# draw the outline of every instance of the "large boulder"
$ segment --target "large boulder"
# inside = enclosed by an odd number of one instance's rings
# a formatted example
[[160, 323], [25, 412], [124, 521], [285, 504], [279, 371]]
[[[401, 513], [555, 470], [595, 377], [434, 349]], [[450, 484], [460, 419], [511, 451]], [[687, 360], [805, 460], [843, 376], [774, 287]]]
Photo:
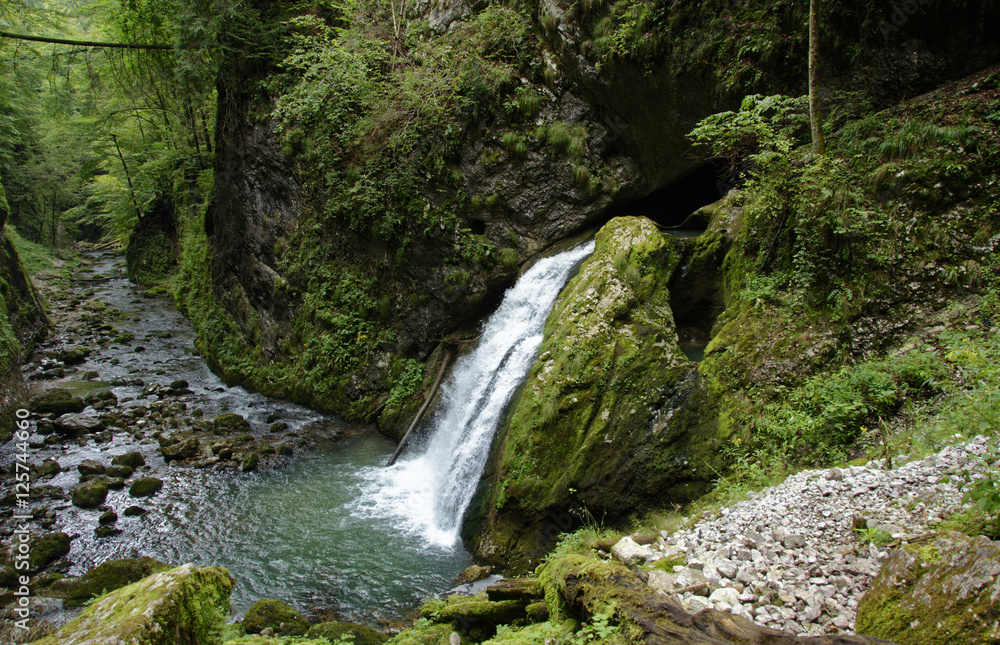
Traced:
[[137, 559], [131, 558], [109, 561], [97, 566], [78, 578], [62, 578], [51, 585], [50, 591], [63, 596], [65, 600], [64, 605], [68, 608], [81, 606], [95, 597], [107, 592], [116, 590], [126, 585], [137, 582], [150, 575], [172, 568], [171, 566], [149, 557], [142, 557]]
[[31, 546], [29, 561], [32, 570], [40, 570], [71, 552], [70, 537], [64, 532], [55, 532], [42, 535], [34, 540]]
[[79, 397], [74, 395], [69, 391], [58, 387], [33, 396], [29, 402], [29, 410], [41, 414], [49, 413], [59, 415], [80, 412], [85, 408], [85, 402]]
[[129, 494], [134, 497], [144, 497], [152, 495], [160, 490], [163, 485], [163, 481], [155, 477], [146, 477], [135, 480], [130, 487]]
[[481, 522], [474, 543], [478, 558], [527, 570], [552, 543], [556, 535], [579, 521], [575, 510], [584, 506], [597, 517], [618, 518], [644, 507], [650, 500], [683, 502], [705, 491], [712, 472], [704, 464], [714, 462], [714, 425], [709, 415], [699, 415], [692, 403], [699, 393], [692, 366], [678, 346], [667, 287], [681, 254], [678, 240], [662, 233], [647, 218], [625, 217], [612, 219], [597, 235], [595, 251], [561, 294], [547, 320], [539, 355], [501, 433], [498, 457], [474, 521]]
[[285, 636], [296, 636], [305, 634], [309, 629], [309, 622], [294, 607], [282, 601], [273, 599], [264, 599], [256, 602], [249, 608], [242, 623], [245, 632], [249, 634], [259, 634], [269, 627], [276, 635]]
[[55, 634], [38, 641], [35, 645], [94, 645], [106, 643], [132, 643], [138, 645], [160, 645], [195, 644], [215, 642], [220, 622], [229, 610], [229, 596], [234, 585], [228, 572], [221, 568], [196, 568], [190, 564], [157, 573], [121, 588], [96, 601], [77, 618], [66, 625]]
[[889, 638], [903, 645], [983, 645], [1000, 642], [1000, 545], [984, 537], [970, 537], [954, 532], [946, 532], [928, 543], [912, 545], [897, 549], [892, 552], [858, 606], [856, 625], [858, 631], [880, 637]]
[[99, 431], [103, 429], [104, 425], [100, 419], [76, 413], [68, 413], [60, 416], [55, 420], [55, 427], [58, 434], [68, 437], [74, 437]]

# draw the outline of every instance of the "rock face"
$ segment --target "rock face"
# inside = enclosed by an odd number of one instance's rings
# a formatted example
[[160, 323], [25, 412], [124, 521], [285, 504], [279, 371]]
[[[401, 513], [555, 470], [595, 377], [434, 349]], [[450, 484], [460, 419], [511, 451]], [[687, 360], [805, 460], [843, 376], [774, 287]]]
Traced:
[[175, 645], [179, 643], [202, 643], [213, 642], [218, 621], [229, 611], [229, 598], [233, 583], [227, 571], [221, 568], [197, 568], [188, 564], [155, 574], [117, 590], [97, 601], [85, 610], [83, 614], [66, 625], [55, 634], [36, 642], [37, 645], [93, 645], [99, 643], [140, 643], [144, 645]]
[[554, 535], [579, 520], [559, 516], [583, 506], [596, 517], [617, 517], [626, 509], [632, 513], [653, 498], [683, 501], [706, 489], [714, 427], [689, 411], [696, 389], [691, 364], [678, 347], [667, 286], [681, 254], [678, 240], [663, 234], [646, 218], [615, 218], [598, 232], [595, 251], [561, 294], [548, 318], [539, 355], [500, 435], [496, 466], [479, 511], [485, 522], [475, 540], [476, 555], [502, 563], [509, 558], [522, 567], [549, 545]]
[[165, 277], [176, 266], [178, 253], [177, 242], [178, 238], [176, 219], [169, 194], [163, 194], [153, 205], [149, 212], [143, 214], [130, 235], [126, 250], [126, 264], [129, 277], [139, 285], [154, 284]]
[[1000, 641], [1000, 545], [984, 537], [970, 537], [954, 532], [947, 532], [926, 543], [910, 545], [892, 552], [858, 606], [857, 627], [859, 631], [895, 640], [903, 645], [983, 645]]

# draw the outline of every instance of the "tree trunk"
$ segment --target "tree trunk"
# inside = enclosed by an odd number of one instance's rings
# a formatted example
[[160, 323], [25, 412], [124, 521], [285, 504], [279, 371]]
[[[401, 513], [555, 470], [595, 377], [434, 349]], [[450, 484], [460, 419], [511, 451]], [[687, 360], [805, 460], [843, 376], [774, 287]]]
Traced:
[[652, 590], [632, 571], [620, 565], [608, 563], [607, 568], [592, 567], [592, 560], [581, 558], [576, 562], [561, 566], [559, 573], [564, 582], [562, 593], [569, 608], [581, 618], [588, 619], [595, 614], [612, 612], [612, 619], [620, 624], [633, 624], [642, 630], [641, 642], [649, 645], [894, 645], [889, 641], [861, 635], [829, 635], [810, 637], [801, 637], [758, 625], [747, 619], [714, 609], [708, 609], [693, 615], [687, 613], [676, 600]]
[[818, 51], [819, 31], [818, 24], [820, 8], [820, 0], [810, 0], [808, 62], [808, 81], [809, 105], [812, 140], [812, 150], [815, 155], [825, 155], [825, 145], [821, 125], [821, 116], [818, 91]]

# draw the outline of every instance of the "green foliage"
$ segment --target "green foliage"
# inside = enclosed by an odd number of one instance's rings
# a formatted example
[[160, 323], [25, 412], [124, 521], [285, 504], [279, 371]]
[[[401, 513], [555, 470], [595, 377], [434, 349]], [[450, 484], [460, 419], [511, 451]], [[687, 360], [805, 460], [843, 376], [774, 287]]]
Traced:
[[729, 111], [713, 114], [699, 122], [688, 136], [695, 143], [707, 145], [712, 156], [728, 158], [734, 164], [737, 159], [752, 157], [762, 166], [761, 172], [766, 172], [767, 161], [778, 155], [788, 155], [794, 145], [803, 143], [809, 126], [807, 97], [769, 96], [751, 95], [744, 98], [738, 112]]
[[5, 228], [7, 236], [12, 242], [25, 269], [31, 275], [53, 267], [52, 257], [48, 249], [42, 245], [25, 239], [17, 231], [15, 226], [8, 224]]
[[548, 144], [558, 151], [564, 152], [573, 160], [580, 161], [586, 152], [587, 131], [585, 127], [579, 124], [571, 125], [561, 121], [548, 125], [544, 132], [544, 137]]

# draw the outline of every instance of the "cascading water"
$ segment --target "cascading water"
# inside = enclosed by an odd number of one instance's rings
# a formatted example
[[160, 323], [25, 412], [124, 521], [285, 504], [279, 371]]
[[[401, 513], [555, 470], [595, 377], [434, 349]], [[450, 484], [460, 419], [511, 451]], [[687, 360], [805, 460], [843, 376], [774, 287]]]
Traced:
[[432, 543], [451, 547], [457, 540], [463, 515], [476, 489], [504, 408], [530, 368], [543, 337], [544, 323], [558, 295], [576, 264], [594, 251], [594, 243], [590, 242], [565, 252], [539, 261], [525, 273], [505, 295], [500, 307], [485, 323], [477, 348], [458, 360], [443, 386], [440, 408], [432, 418], [423, 448], [415, 449], [390, 468], [368, 468], [363, 475], [369, 482], [356, 505], [355, 512], [379, 516], [392, 515], [400, 518], [407, 529], [421, 531]]

